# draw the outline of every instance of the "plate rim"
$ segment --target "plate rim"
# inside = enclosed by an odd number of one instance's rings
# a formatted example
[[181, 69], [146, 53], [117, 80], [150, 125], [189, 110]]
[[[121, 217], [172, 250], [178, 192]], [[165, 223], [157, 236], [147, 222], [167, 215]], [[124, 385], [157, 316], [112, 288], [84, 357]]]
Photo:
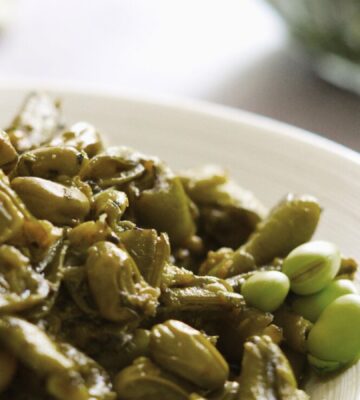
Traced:
[[0, 79], [0, 92], [4, 90], [13, 91], [18, 91], [22, 90], [31, 92], [37, 90], [62, 93], [70, 95], [86, 95], [94, 97], [104, 97], [115, 100], [136, 104], [152, 105], [172, 110], [181, 110], [189, 113], [193, 113], [206, 116], [214, 116], [220, 119], [237, 122], [256, 128], [271, 132], [271, 134], [289, 137], [297, 141], [314, 146], [320, 151], [325, 151], [351, 162], [355, 164], [360, 168], [360, 152], [318, 134], [273, 118], [235, 107], [200, 99], [177, 95], [151, 93], [133, 90], [124, 90], [107, 86], [73, 81], [68, 81], [39, 79], [19, 79], [12, 78], [8, 79]]

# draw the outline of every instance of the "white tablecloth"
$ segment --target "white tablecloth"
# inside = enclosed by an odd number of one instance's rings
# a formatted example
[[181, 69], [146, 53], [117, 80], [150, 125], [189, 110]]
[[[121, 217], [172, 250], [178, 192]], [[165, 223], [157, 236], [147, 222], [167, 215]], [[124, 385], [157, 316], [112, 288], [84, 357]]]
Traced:
[[279, 19], [262, 0], [34, 0], [7, 0], [12, 12], [0, 35], [0, 79], [31, 78], [71, 82], [89, 83], [104, 88], [110, 88], [122, 91], [135, 91], [148, 94], [166, 94], [204, 99], [260, 113], [325, 135], [360, 151], [360, 98], [337, 89], [319, 80], [291, 57], [285, 29]]

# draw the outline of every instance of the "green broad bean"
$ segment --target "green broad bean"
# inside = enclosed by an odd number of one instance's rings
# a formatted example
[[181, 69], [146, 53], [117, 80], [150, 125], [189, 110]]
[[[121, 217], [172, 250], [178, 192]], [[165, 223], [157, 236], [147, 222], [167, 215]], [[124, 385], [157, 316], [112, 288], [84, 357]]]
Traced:
[[340, 252], [336, 245], [326, 241], [312, 241], [299, 246], [292, 251], [285, 259], [283, 263], [282, 270], [290, 279], [291, 290], [297, 294], [306, 295], [315, 293], [323, 289], [335, 277], [339, 270], [341, 261], [341, 257]]
[[163, 368], [205, 389], [214, 389], [222, 387], [228, 378], [229, 368], [227, 363], [219, 352], [203, 334], [197, 330], [179, 321], [173, 320], [169, 320], [162, 324], [155, 325], [151, 330], [150, 345], [150, 353], [153, 359]]
[[357, 289], [353, 282], [347, 279], [339, 279], [332, 282], [319, 292], [308, 296], [300, 296], [295, 299], [292, 303], [292, 307], [294, 311], [310, 321], [315, 322], [319, 317], [325, 308], [329, 305], [335, 300], [340, 297], [347, 294], [357, 294]]
[[280, 271], [257, 271], [245, 281], [242, 287], [241, 293], [244, 297], [245, 300], [248, 305], [255, 307], [265, 312], [272, 312], [279, 308], [284, 301], [289, 292], [290, 284], [288, 277]]
[[347, 294], [335, 300], [323, 311], [318, 320], [314, 325], [309, 334], [307, 342], [308, 360], [318, 372], [324, 373], [336, 370], [353, 362], [360, 356], [360, 296], [353, 294]]

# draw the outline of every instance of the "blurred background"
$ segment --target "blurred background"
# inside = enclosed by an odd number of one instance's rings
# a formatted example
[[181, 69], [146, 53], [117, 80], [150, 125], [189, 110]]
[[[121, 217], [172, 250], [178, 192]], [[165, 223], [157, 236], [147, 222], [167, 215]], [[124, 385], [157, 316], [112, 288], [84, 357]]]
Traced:
[[[316, 132], [354, 149], [360, 151], [360, 2], [356, 0], [272, 0], [288, 22], [292, 36], [282, 17], [268, 2], [260, 0], [26, 0], [0, 0], [0, 80], [5, 82], [31, 79], [81, 84], [98, 88], [126, 92], [187, 97], [205, 100], [255, 112]], [[318, 73], [338, 86], [318, 77]]]

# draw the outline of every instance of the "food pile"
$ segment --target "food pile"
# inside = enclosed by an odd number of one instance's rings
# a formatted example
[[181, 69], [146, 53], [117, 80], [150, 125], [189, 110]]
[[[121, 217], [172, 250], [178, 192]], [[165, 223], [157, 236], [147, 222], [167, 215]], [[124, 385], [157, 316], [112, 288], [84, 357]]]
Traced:
[[43, 94], [30, 95], [8, 129], [0, 132], [0, 400], [7, 400], [103, 400], [231, 400], [308, 399], [307, 393], [297, 388], [309, 367], [322, 374], [339, 370], [356, 361], [360, 350], [360, 298], [352, 281], [357, 267], [355, 260], [342, 256], [336, 245], [325, 241], [309, 242], [319, 221], [321, 208], [315, 197], [289, 194], [269, 212], [253, 194], [239, 187], [221, 167], [208, 166], [175, 174], [160, 160], [126, 147], [104, 147], [97, 129], [85, 122], [64, 126], [59, 105]]

